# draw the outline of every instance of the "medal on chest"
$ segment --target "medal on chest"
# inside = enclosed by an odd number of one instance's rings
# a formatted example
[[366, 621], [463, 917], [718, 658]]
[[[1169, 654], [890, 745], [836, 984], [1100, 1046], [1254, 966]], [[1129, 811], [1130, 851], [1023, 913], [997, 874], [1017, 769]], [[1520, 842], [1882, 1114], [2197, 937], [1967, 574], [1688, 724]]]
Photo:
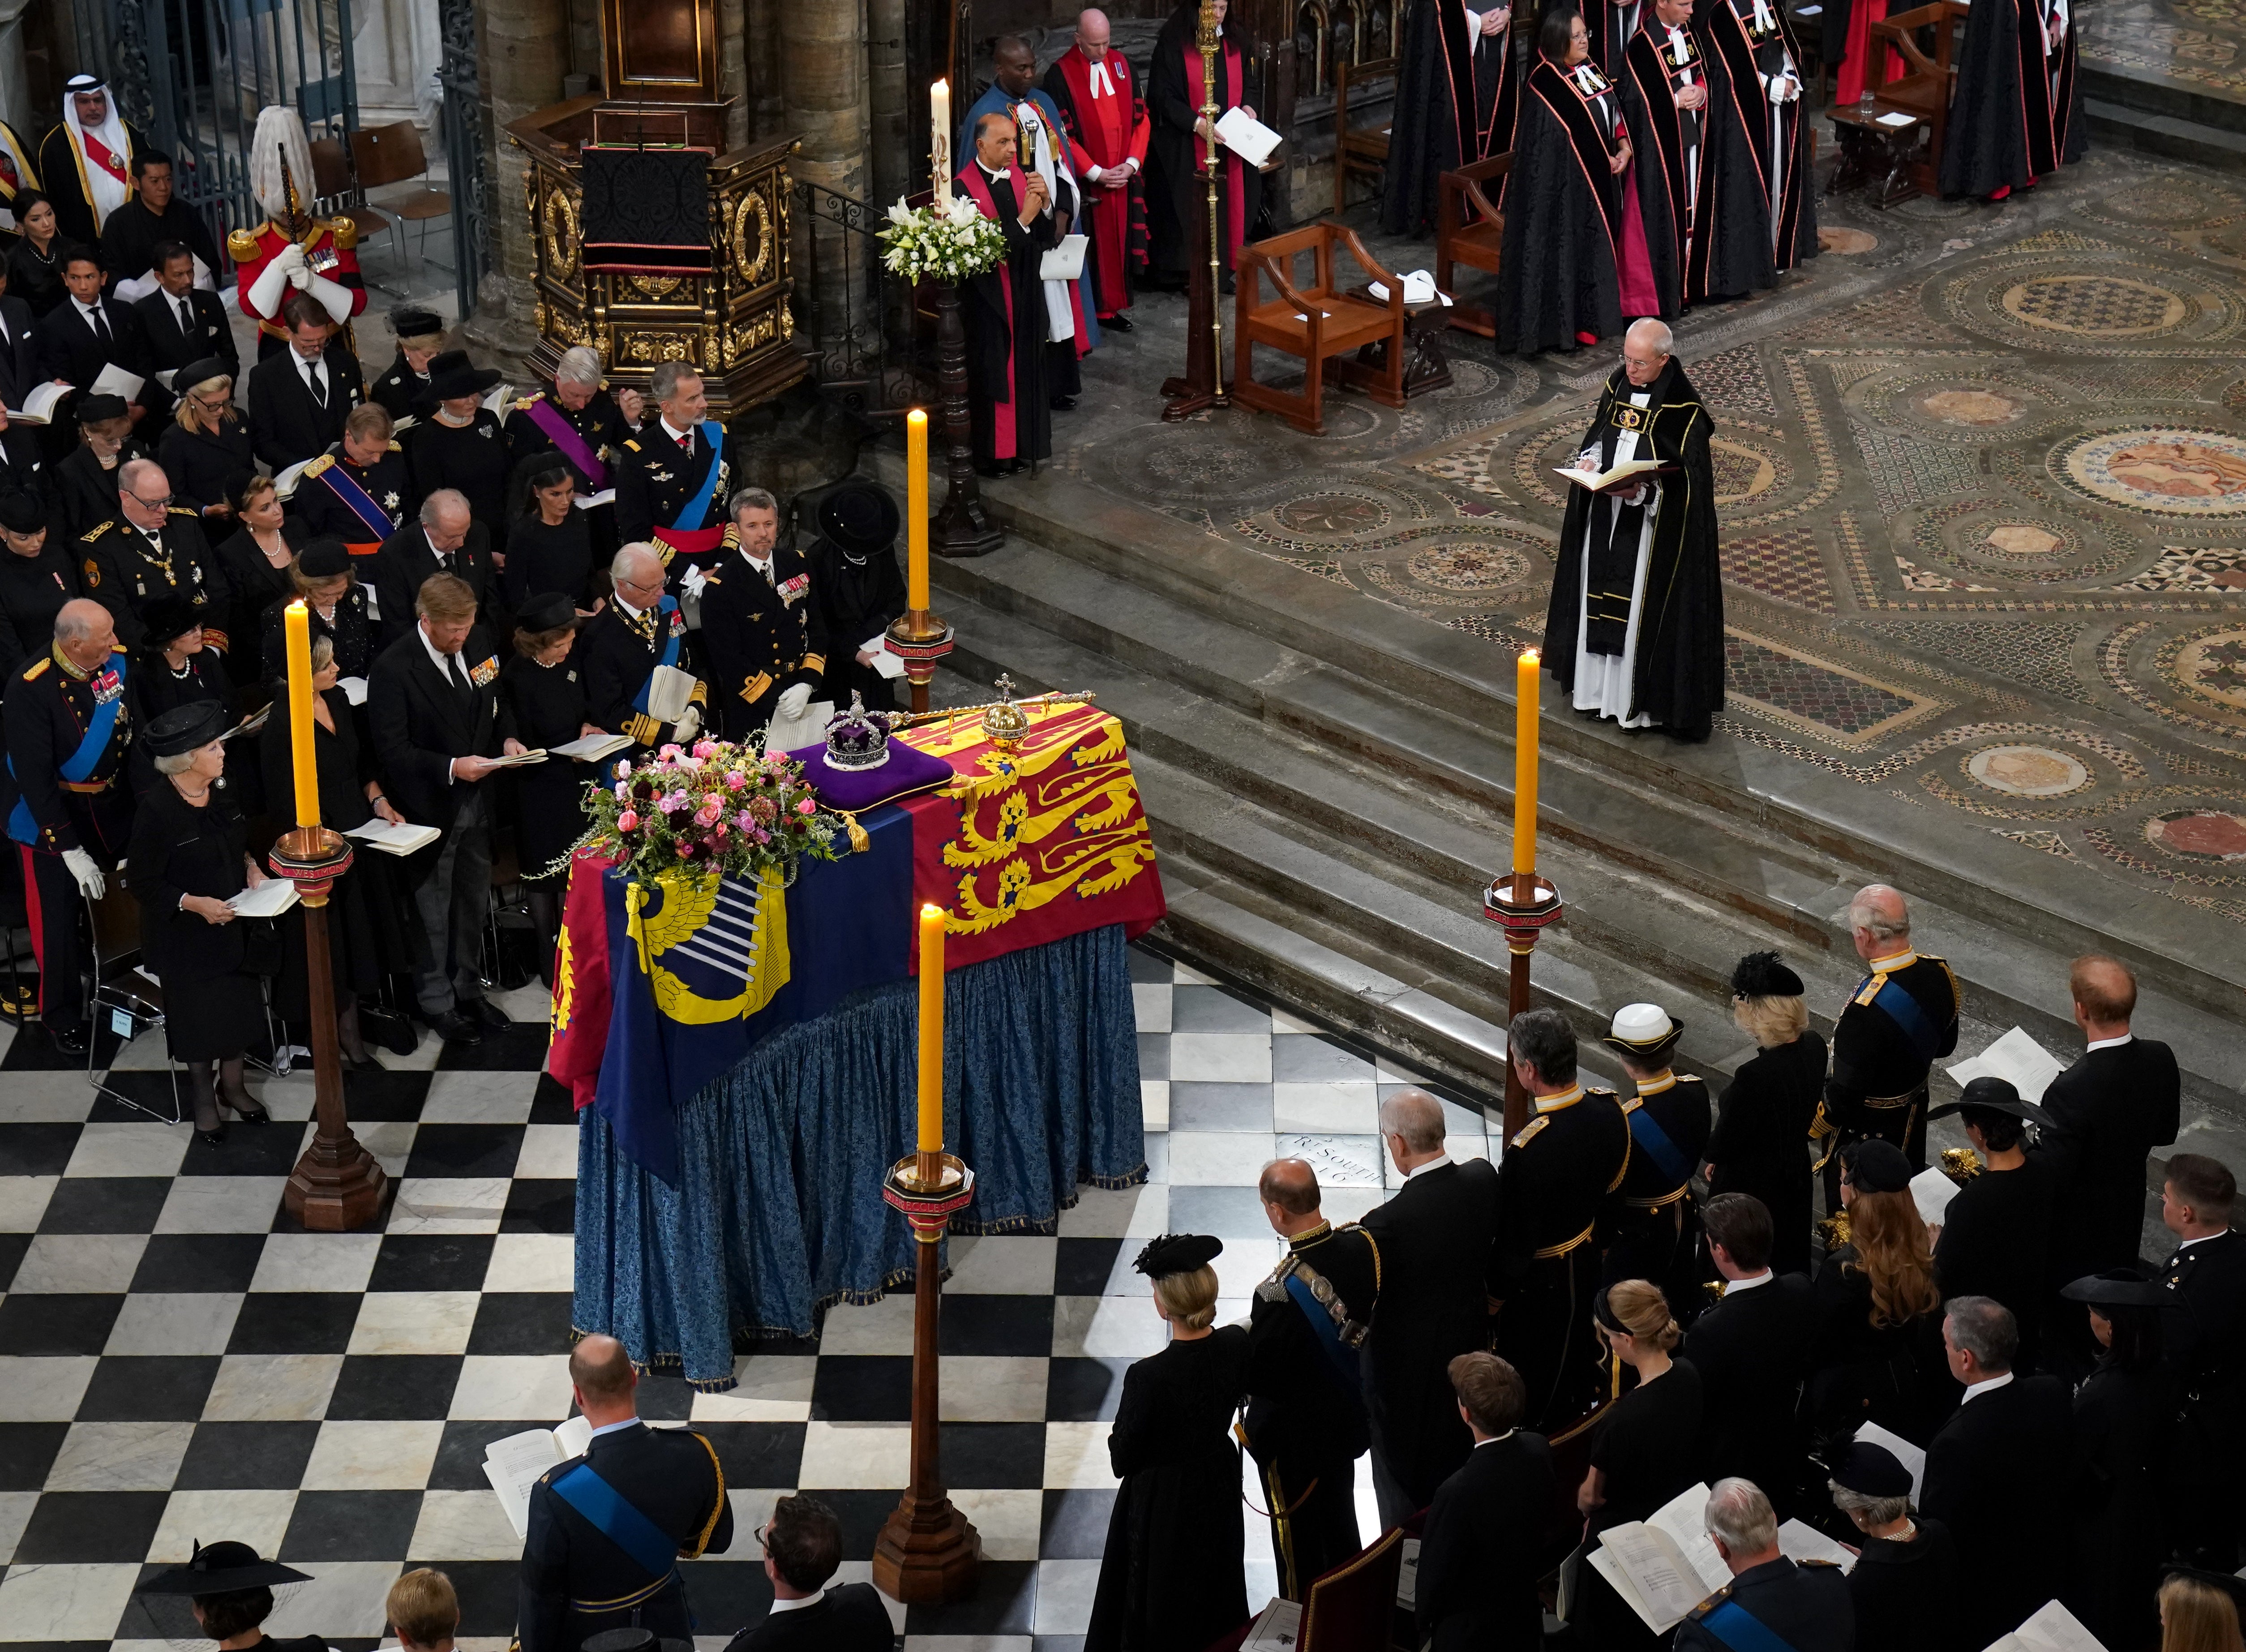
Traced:
[[495, 678], [498, 673], [498, 663], [495, 656], [489, 656], [472, 669], [469, 675], [472, 684], [478, 689], [488, 686]]
[[116, 700], [123, 691], [122, 680], [114, 667], [107, 667], [90, 680], [93, 701], [97, 706], [105, 705]]

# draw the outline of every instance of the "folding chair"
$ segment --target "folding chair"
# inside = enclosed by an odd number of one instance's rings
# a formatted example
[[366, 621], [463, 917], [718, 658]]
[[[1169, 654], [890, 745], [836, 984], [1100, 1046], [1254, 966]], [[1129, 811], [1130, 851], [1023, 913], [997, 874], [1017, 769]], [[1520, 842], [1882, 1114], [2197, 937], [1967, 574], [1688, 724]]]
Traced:
[[112, 1034], [120, 1040], [110, 1065], [138, 1038], [152, 1031], [162, 1037], [167, 1020], [160, 984], [139, 969], [138, 905], [118, 880], [102, 900], [85, 899], [91, 930], [93, 989], [88, 1009], [92, 1024], [87, 1043], [87, 1082], [103, 1095], [168, 1125], [180, 1124], [187, 1116], [179, 1086], [179, 1066], [166, 1052], [166, 1071], [169, 1073], [174, 1106], [168, 1117], [109, 1084], [108, 1071], [97, 1066], [103, 1034]]

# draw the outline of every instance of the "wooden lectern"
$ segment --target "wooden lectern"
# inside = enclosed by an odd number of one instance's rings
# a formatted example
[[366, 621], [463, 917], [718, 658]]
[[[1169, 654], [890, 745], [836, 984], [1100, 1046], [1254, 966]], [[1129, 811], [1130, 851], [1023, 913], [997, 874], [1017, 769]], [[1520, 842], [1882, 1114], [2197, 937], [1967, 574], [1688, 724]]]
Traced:
[[[601, 25], [607, 93], [549, 105], [508, 125], [509, 136], [529, 157], [527, 194], [536, 289], [534, 371], [549, 376], [565, 349], [584, 343], [599, 352], [612, 384], [646, 387], [657, 365], [666, 361], [691, 362], [704, 377], [711, 416], [724, 420], [774, 396], [806, 374], [808, 357], [792, 343], [789, 139], [728, 150], [715, 0], [602, 0]], [[588, 271], [582, 267], [582, 146], [587, 144], [707, 149], [711, 257], [709, 272], [681, 275]]]

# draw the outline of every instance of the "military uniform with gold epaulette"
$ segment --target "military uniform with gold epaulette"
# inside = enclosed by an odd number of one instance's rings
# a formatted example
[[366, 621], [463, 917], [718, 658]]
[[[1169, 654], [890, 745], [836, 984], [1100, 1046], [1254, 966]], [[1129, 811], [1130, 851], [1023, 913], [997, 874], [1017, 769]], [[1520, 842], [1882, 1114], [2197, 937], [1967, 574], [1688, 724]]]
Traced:
[[[672, 636], [681, 643], [675, 669], [694, 670], [691, 643], [675, 598], [665, 596], [660, 608], [635, 614], [621, 598], [614, 598], [580, 630], [572, 657], [582, 661], [586, 692], [586, 719], [597, 727], [630, 737], [638, 747], [651, 747], [668, 737], [662, 725], [635, 704]], [[708, 683], [698, 679], [690, 704], [707, 708]]]
[[812, 592], [806, 559], [791, 548], [775, 547], [765, 574], [740, 550], [730, 551], [706, 579], [701, 598], [702, 639], [714, 704], [725, 738], [739, 742], [771, 721], [778, 695], [800, 682], [818, 686], [825, 672], [828, 638]]
[[[353, 463], [341, 439], [306, 466], [296, 486], [290, 505], [313, 537], [331, 536], [342, 540], [359, 559], [360, 578], [371, 581], [374, 554], [419, 506], [409, 465], [398, 443], [393, 440], [371, 466]], [[330, 471], [357, 486], [387, 522], [381, 529], [325, 479]]]
[[1761, 1652], [1783, 1647], [1792, 1652], [1850, 1652], [1857, 1647], [1849, 1587], [1842, 1570], [1828, 1561], [1796, 1561], [1782, 1557], [1742, 1572], [1696, 1608], [1674, 1631], [1673, 1652]]
[[1630, 1129], [1615, 1092], [1578, 1084], [1562, 1093], [1534, 1098], [1536, 1115], [1514, 1135], [1500, 1160], [1498, 1261], [1502, 1306], [1498, 1320], [1497, 1350], [1521, 1374], [1528, 1396], [1523, 1426], [1548, 1434], [1578, 1419], [1599, 1397], [1600, 1348], [1592, 1325], [1591, 1307], [1600, 1276], [1599, 1220], [1610, 1200], [1623, 1185], [1632, 1156]]
[[[572, 409], [548, 389], [515, 401], [505, 426], [512, 461], [518, 466], [526, 459], [548, 450], [558, 452], [575, 479], [578, 493], [587, 497], [616, 489], [625, 444], [635, 437], [607, 388], [596, 388], [581, 408]], [[596, 568], [604, 568], [620, 544], [614, 500], [583, 509]], [[534, 410], [542, 405], [566, 423], [602, 468], [591, 473], [540, 424]]]
[[[736, 539], [726, 510], [732, 471], [726, 454], [723, 429], [712, 420], [702, 421], [682, 438], [673, 436], [659, 417], [652, 414], [636, 435], [625, 438], [615, 470], [615, 525], [619, 544], [655, 543], [664, 560], [670, 588], [676, 590], [689, 567], [707, 567], [725, 559]], [[713, 446], [708, 430], [718, 429], [720, 440]]]
[[32, 896], [34, 939], [41, 970], [41, 1017], [65, 1048], [83, 1050], [85, 1014], [78, 938], [80, 891], [63, 857], [81, 849], [105, 870], [112, 868], [129, 840], [133, 798], [122, 778], [134, 732], [125, 683], [132, 668], [128, 649], [119, 643], [105, 668], [81, 671], [56, 646], [10, 676], [0, 710], [7, 759], [0, 767], [0, 812], [21, 863], [26, 893]]
[[1621, 1101], [1632, 1138], [1629, 1170], [1610, 1206], [1602, 1279], [1608, 1283], [1628, 1278], [1645, 1279], [1660, 1286], [1684, 1320], [1693, 1306], [1698, 1227], [1689, 1182], [1697, 1172], [1712, 1128], [1712, 1112], [1705, 1084], [1697, 1077], [1670, 1072], [1638, 1084], [1636, 1094]]
[[1960, 990], [1946, 961], [1905, 948], [1895, 955], [1875, 960], [1836, 1023], [1832, 1042], [1833, 1066], [1819, 1120], [1813, 1127], [1824, 1171], [1828, 1212], [1839, 1211], [1839, 1151], [1857, 1141], [1876, 1137], [1902, 1148], [1915, 1170], [1924, 1168], [1929, 1072], [1933, 1061], [1954, 1051], [1958, 1034]]
[[1243, 1440], [1261, 1471], [1282, 1594], [1300, 1601], [1312, 1580], [1358, 1551], [1360, 1541], [1354, 1503], [1354, 1465], [1371, 1443], [1358, 1358], [1378, 1293], [1380, 1262], [1377, 1243], [1361, 1227], [1322, 1224], [1291, 1237], [1288, 1254], [1256, 1289], [1251, 1308]]
[[163, 527], [153, 535], [117, 516], [95, 527], [77, 541], [75, 552], [85, 594], [110, 610], [119, 642], [136, 647], [146, 631], [139, 615], [148, 602], [165, 597], [178, 598], [209, 618], [204, 628], [204, 644], [224, 656], [231, 647], [223, 626], [231, 610], [232, 588], [204, 534], [197, 511], [175, 505], [168, 509]]

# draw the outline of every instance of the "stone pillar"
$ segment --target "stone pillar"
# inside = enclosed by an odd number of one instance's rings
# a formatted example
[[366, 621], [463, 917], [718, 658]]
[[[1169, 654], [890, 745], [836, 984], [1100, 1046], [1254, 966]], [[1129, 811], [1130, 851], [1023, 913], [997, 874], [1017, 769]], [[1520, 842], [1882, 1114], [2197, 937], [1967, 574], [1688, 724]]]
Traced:
[[907, 19], [905, 0], [867, 0], [872, 187], [871, 204], [881, 208], [910, 193], [931, 186], [924, 173], [927, 109], [925, 87], [915, 92], [908, 86], [906, 45]]
[[726, 100], [725, 150], [745, 147], [752, 133], [752, 112], [750, 105], [750, 78], [746, 51], [747, 0], [717, 0], [716, 13], [720, 38], [719, 97]]
[[781, 90], [783, 79], [779, 13], [786, 0], [745, 0], [745, 23], [744, 32], [750, 135], [754, 141], [766, 142], [782, 135], [787, 114]]
[[866, 315], [867, 294], [854, 246], [847, 245], [829, 207], [821, 211], [817, 191], [822, 187], [863, 201], [868, 198], [870, 113], [867, 71], [867, 0], [820, 0], [820, 4], [783, 0], [779, 17], [781, 48], [784, 129], [800, 139], [793, 166], [794, 178], [813, 187], [809, 266], [794, 270], [799, 290], [807, 291], [819, 313], [815, 332], [821, 338], [836, 338], [845, 328], [862, 334], [878, 330], [877, 319]]
[[504, 358], [526, 357], [536, 340], [534, 321], [534, 252], [528, 218], [525, 159], [504, 137], [506, 125], [560, 99], [562, 76], [569, 71], [569, 18], [566, 0], [478, 0], [476, 10], [485, 154], [487, 212], [493, 258], [468, 335], [483, 350]]

